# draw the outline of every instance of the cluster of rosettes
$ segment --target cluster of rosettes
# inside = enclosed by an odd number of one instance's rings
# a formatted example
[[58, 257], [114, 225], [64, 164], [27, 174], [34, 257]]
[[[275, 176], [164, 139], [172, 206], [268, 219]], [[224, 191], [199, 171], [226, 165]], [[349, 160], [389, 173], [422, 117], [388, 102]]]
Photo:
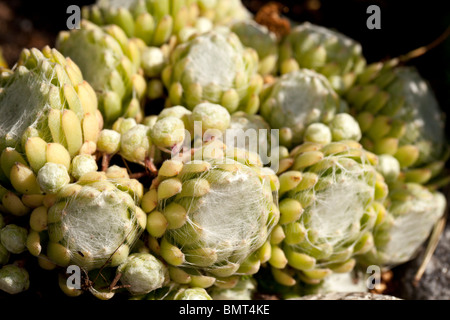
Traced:
[[[133, 299], [251, 299], [260, 285], [283, 298], [332, 290], [350, 280], [350, 272], [361, 266], [376, 265], [386, 269], [413, 259], [444, 212], [447, 199], [437, 190], [449, 181], [443, 172], [448, 151], [441, 112], [429, 84], [412, 68], [400, 67], [397, 59], [367, 65], [359, 43], [340, 33], [306, 22], [293, 27], [287, 35], [275, 34], [269, 26], [259, 25], [239, 0], [102, 0], [84, 9], [79, 29], [60, 32], [54, 49], [24, 49], [18, 63], [10, 70], [0, 66], [0, 290], [14, 295], [27, 290], [33, 277], [27, 272], [28, 259], [36, 258], [40, 267], [59, 273], [59, 287], [67, 296], [78, 296], [87, 290], [100, 299], [110, 299], [117, 293]], [[78, 287], [70, 284], [67, 270], [81, 269]]]

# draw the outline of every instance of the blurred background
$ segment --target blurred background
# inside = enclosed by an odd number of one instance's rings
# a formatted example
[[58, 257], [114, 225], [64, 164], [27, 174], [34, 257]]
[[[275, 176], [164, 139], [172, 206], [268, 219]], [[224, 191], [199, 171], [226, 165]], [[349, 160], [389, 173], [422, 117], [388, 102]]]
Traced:
[[[306, 21], [334, 29], [360, 42], [365, 56], [369, 63], [399, 56], [431, 43], [440, 37], [450, 25], [450, 7], [448, 1], [431, 0], [419, 2], [396, 0], [339, 0], [278, 0], [284, 7], [284, 15], [296, 22]], [[67, 29], [66, 21], [69, 16], [66, 12], [67, 6], [75, 4], [81, 7], [95, 2], [90, 0], [52, 1], [0, 0], [0, 47], [9, 67], [13, 67], [18, 58], [22, 48], [36, 47], [40, 49], [47, 45], [54, 46], [55, 38], [59, 31]], [[423, 55], [408, 62], [408, 64], [416, 67], [424, 78], [429, 81], [444, 112], [450, 111], [450, 37], [446, 37], [440, 44]], [[442, 296], [436, 298], [450, 299], [450, 272], [445, 276], [438, 272], [436, 277], [431, 270], [430, 278], [423, 279], [420, 288], [414, 288], [408, 285], [421, 260], [417, 260], [395, 269], [394, 276], [396, 280], [388, 292], [404, 298], [413, 298], [432, 299], [433, 292], [444, 292], [433, 285], [446, 287], [448, 297]], [[48, 280], [41, 269], [42, 277], [36, 275], [32, 284], [40, 291], [30, 291], [26, 294], [32, 297], [43, 297], [62, 298], [61, 293], [46, 285]], [[450, 270], [450, 225], [447, 222], [447, 231], [442, 238], [436, 253], [438, 256], [443, 255], [444, 270]], [[366, 26], [366, 21], [371, 14], [366, 13], [367, 7], [374, 4], [381, 8], [381, 29], [369, 30]], [[271, 0], [242, 0], [248, 9], [254, 13]], [[446, 125], [447, 136], [450, 136], [450, 125]], [[428, 283], [429, 287], [422, 287]]]

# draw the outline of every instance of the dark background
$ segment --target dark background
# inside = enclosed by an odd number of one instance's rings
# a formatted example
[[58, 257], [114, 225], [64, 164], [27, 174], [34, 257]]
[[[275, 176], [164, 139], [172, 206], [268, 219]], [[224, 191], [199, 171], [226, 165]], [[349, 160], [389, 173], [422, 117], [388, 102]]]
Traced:
[[[308, 21], [334, 29], [362, 43], [364, 55], [369, 63], [398, 56], [435, 41], [450, 25], [450, 11], [448, 1], [436, 1], [432, 0], [417, 2], [398, 0], [385, 1], [379, 0], [280, 0], [286, 7], [285, 15], [296, 22]], [[66, 29], [66, 21], [69, 15], [65, 12], [69, 5], [75, 4], [81, 6], [95, 2], [90, 0], [52, 1], [0, 0], [0, 47], [10, 67], [15, 64], [23, 47], [36, 47], [40, 49], [46, 45], [54, 46], [54, 40], [59, 31]], [[429, 81], [444, 112], [450, 109], [450, 38], [447, 38], [444, 42], [424, 55], [412, 60], [408, 64], [416, 67], [425, 79]], [[61, 292], [57, 288], [57, 274], [35, 267], [36, 273], [31, 285], [40, 290], [29, 290], [21, 295], [29, 297], [50, 297], [63, 300]], [[366, 13], [367, 6], [377, 4], [381, 10], [381, 30], [369, 30], [366, 26], [366, 21], [370, 14]], [[243, 2], [252, 12], [256, 12], [261, 6], [270, 1], [258, 0], [243, 0]], [[0, 298], [6, 297], [0, 291]], [[447, 124], [447, 136], [450, 131]], [[47, 278], [51, 275], [52, 279]]]

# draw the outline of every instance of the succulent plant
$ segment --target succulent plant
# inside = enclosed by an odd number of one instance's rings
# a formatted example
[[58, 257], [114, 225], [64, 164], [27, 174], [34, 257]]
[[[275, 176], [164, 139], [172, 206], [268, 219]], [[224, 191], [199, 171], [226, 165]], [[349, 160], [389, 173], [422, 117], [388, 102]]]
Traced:
[[10, 264], [11, 265], [6, 265], [0, 268], [0, 290], [1, 290], [9, 294], [17, 294], [22, 292], [28, 290], [30, 283], [29, 279], [29, 275], [25, 268]]
[[269, 261], [274, 278], [283, 285], [292, 286], [299, 279], [308, 283], [318, 283], [333, 272], [339, 273], [351, 271], [355, 264], [355, 256], [365, 253], [373, 246], [372, 228], [384, 211], [382, 203], [388, 192], [383, 177], [375, 171], [376, 156], [366, 151], [356, 141], [340, 141], [324, 145], [316, 143], [307, 142], [292, 150], [291, 156], [294, 160], [290, 169], [279, 176], [280, 184], [280, 221], [271, 234], [272, 255]]
[[156, 122], [156, 118], [149, 122], [144, 120], [140, 125], [132, 118], [121, 118], [116, 119], [111, 129], [104, 129], [100, 132], [98, 142], [98, 151], [103, 155], [102, 166], [105, 171], [108, 166], [109, 161], [113, 155], [117, 154], [130, 162], [136, 163], [141, 165], [148, 169], [152, 172], [156, 172], [155, 164], [159, 164], [161, 160], [161, 151], [157, 148], [151, 137], [152, 128]]
[[150, 136], [150, 128], [144, 125], [140, 124], [136, 124], [136, 125], [121, 135], [120, 146], [120, 155], [126, 159], [132, 162], [139, 163], [145, 166], [145, 163], [148, 159], [150, 150], [152, 143]]
[[209, 294], [213, 300], [253, 300], [253, 295], [257, 290], [257, 284], [255, 280], [250, 276], [242, 276], [238, 281], [236, 285], [231, 288], [222, 288], [215, 286], [209, 289]]
[[9, 224], [0, 230], [0, 242], [6, 250], [7, 250], [11, 253], [15, 254], [19, 254], [27, 250], [26, 246], [26, 242], [28, 233], [26, 229], [17, 225], [13, 224]]
[[232, 23], [233, 21], [248, 20], [252, 18], [252, 14], [248, 10], [243, 4], [241, 0], [198, 0], [198, 5], [200, 9], [200, 15], [206, 17], [212, 21], [217, 25], [226, 25]]
[[[10, 70], [0, 53], [0, 294], [19, 294], [30, 287], [31, 266], [58, 273], [60, 291], [73, 298], [87, 292], [104, 301], [119, 295], [132, 300], [250, 300], [272, 294], [281, 299], [380, 299], [367, 294], [367, 280], [361, 269], [374, 264], [385, 270], [413, 259], [428, 239], [434, 240], [445, 220], [446, 198], [438, 189], [450, 181], [443, 172], [450, 153], [445, 136], [443, 115], [431, 87], [414, 68], [401, 65], [424, 48], [398, 58], [366, 65], [360, 43], [339, 32], [307, 22], [298, 24], [282, 17], [282, 6], [271, 2], [253, 17], [241, 0], [96, 0], [95, 4], [83, 7], [83, 19], [76, 29], [59, 33], [55, 48], [24, 49], [17, 64]], [[70, 286], [68, 273], [73, 266], [81, 267], [80, 287]], [[116, 166], [121, 160], [127, 168]]]
[[399, 161], [393, 156], [388, 154], [380, 154], [382, 155], [378, 155], [378, 162], [376, 165], [376, 170], [381, 174], [382, 174], [388, 184], [395, 182], [400, 176], [401, 174], [401, 170]]
[[368, 149], [377, 154], [389, 154], [397, 158], [402, 169], [415, 168], [420, 167], [427, 170], [418, 171], [412, 170], [405, 182], [417, 182], [424, 183], [440, 171], [432, 169], [443, 165], [447, 151], [443, 118], [436, 98], [429, 85], [414, 68], [398, 67], [398, 60], [394, 59], [384, 63], [375, 63], [368, 66], [359, 76], [355, 85], [346, 95], [351, 111], [359, 121], [363, 134], [362, 144]]
[[303, 140], [306, 142], [310, 142], [319, 143], [325, 145], [333, 141], [351, 140], [357, 142], [362, 138], [361, 130], [357, 121], [350, 115], [346, 113], [337, 113], [334, 117], [327, 125], [323, 123], [313, 123], [307, 126], [305, 131]]
[[[105, 265], [112, 266], [117, 266], [126, 260], [132, 246], [145, 227], [146, 217], [144, 213], [139, 207], [143, 192], [143, 187], [137, 180], [129, 179], [126, 173], [118, 172], [117, 167], [112, 167], [106, 172], [90, 172], [84, 175], [75, 183], [69, 184], [61, 189], [53, 200], [34, 210], [36, 220], [43, 216], [43, 223], [35, 227], [30, 220], [32, 230], [28, 238], [27, 244], [30, 251], [34, 256], [45, 255], [53, 262], [61, 266], [75, 264], [87, 270], [99, 268]], [[44, 240], [46, 236], [40, 233], [45, 230], [48, 235], [48, 244]]]
[[280, 71], [283, 74], [302, 68], [312, 69], [326, 76], [335, 90], [339, 93], [347, 91], [353, 84], [358, 74], [362, 71], [366, 64], [365, 59], [362, 54], [362, 49], [360, 44], [354, 40], [340, 33], [324, 27], [305, 22], [291, 29], [291, 31], [284, 39], [280, 47]]
[[37, 182], [43, 192], [49, 194], [53, 193], [57, 193], [59, 190], [70, 182], [70, 177], [67, 169], [64, 165], [50, 162], [47, 162], [39, 171], [37, 177]]
[[152, 255], [147, 253], [132, 253], [117, 269], [117, 273], [121, 274], [120, 280], [123, 285], [128, 286], [127, 288], [130, 293], [134, 295], [140, 295], [147, 294], [161, 287], [168, 282], [168, 269], [164, 264]]
[[213, 300], [206, 290], [202, 288], [181, 288], [174, 295], [172, 300]]
[[152, 142], [160, 149], [165, 152], [171, 153], [174, 155], [181, 151], [182, 148], [190, 149], [192, 140], [206, 141], [212, 139], [212, 136], [222, 139], [223, 134], [230, 124], [230, 115], [228, 111], [220, 105], [207, 102], [203, 102], [194, 107], [192, 112], [181, 106], [177, 106], [166, 108], [160, 113], [151, 129], [151, 134]]
[[95, 5], [83, 7], [83, 17], [101, 26], [114, 24], [122, 28], [128, 37], [135, 37], [143, 40], [146, 45], [159, 47], [168, 42], [172, 35], [178, 36], [179, 32], [188, 27], [193, 25], [198, 17], [199, 11], [196, 0], [169, 0], [165, 1], [145, 0], [124, 0], [120, 1], [108, 0], [98, 0]]
[[93, 156], [89, 155], [78, 155], [73, 158], [71, 165], [71, 170], [70, 170], [72, 177], [76, 180], [80, 179], [84, 174], [91, 172], [95, 172], [99, 169], [98, 168], [96, 160]]
[[278, 40], [276, 35], [265, 26], [259, 24], [253, 20], [241, 20], [234, 23], [230, 26], [231, 31], [237, 35], [244, 46], [255, 49], [258, 54], [259, 62], [258, 70], [261, 75], [277, 74], [278, 68]]
[[264, 165], [268, 165], [272, 162], [278, 162], [280, 155], [274, 156], [274, 152], [268, 152], [273, 148], [275, 149], [278, 145], [278, 135], [272, 131], [268, 123], [259, 114], [251, 115], [241, 111], [238, 111], [231, 115], [229, 128], [223, 133], [223, 142], [229, 147], [235, 147], [258, 153]]
[[160, 149], [169, 153], [179, 150], [184, 143], [186, 138], [186, 132], [190, 127], [190, 117], [192, 113], [188, 110], [181, 106], [176, 106], [174, 107], [164, 109], [158, 117], [151, 129], [150, 134], [153, 143]]
[[259, 102], [258, 96], [263, 84], [262, 77], [257, 73], [258, 65], [258, 56], [255, 50], [243, 46], [236, 34], [227, 30], [217, 29], [197, 36], [176, 46], [170, 57], [169, 63], [162, 73], [163, 82], [167, 89], [169, 94], [168, 104], [172, 106], [182, 105], [190, 109], [203, 102], [209, 102], [222, 105], [231, 113], [237, 110], [241, 110], [252, 114], [258, 112]]
[[78, 154], [91, 154], [95, 152], [98, 134], [103, 122], [101, 114], [97, 111], [97, 101], [92, 87], [84, 80], [78, 67], [70, 58], [66, 58], [55, 49], [45, 48], [41, 51], [34, 49], [24, 49], [19, 61], [12, 71], [3, 71], [0, 75], [0, 111], [4, 115], [0, 126], [0, 180], [5, 188], [0, 187], [3, 206], [6, 212], [21, 215], [29, 211], [20, 198], [21, 194], [29, 195], [40, 194], [42, 191], [37, 181], [37, 175], [46, 163], [61, 164], [70, 172], [71, 159]]
[[145, 97], [146, 85], [140, 66], [140, 47], [135, 39], [128, 39], [123, 31], [115, 25], [100, 27], [86, 20], [81, 20], [80, 29], [59, 32], [57, 43], [57, 48], [64, 54], [76, 62], [87, 81], [91, 84], [96, 93], [99, 104], [99, 109], [102, 113], [105, 121], [105, 126], [109, 128], [116, 119], [120, 117], [136, 118], [140, 122], [144, 116], [141, 107], [141, 100]]
[[430, 235], [433, 227], [444, 214], [446, 206], [446, 199], [442, 193], [430, 191], [422, 185], [414, 183], [405, 183], [397, 182], [390, 187], [389, 195], [386, 207], [386, 217], [382, 222], [376, 224], [374, 230], [374, 247], [360, 258], [361, 263], [368, 265], [373, 264], [389, 268], [408, 261], [415, 257], [421, 246]]
[[[262, 168], [257, 155], [251, 155], [242, 150], [225, 150], [225, 146], [220, 141], [212, 141], [196, 151], [192, 161], [167, 160], [161, 166], [157, 180], [145, 195], [142, 204], [143, 211], [148, 212], [147, 231], [155, 239], [159, 239], [159, 253], [170, 266], [169, 272], [173, 281], [195, 287], [209, 287], [215, 282], [216, 277], [225, 280], [235, 274], [253, 274], [257, 271], [261, 262], [267, 260], [267, 236], [278, 217], [278, 210], [272, 192], [276, 192], [278, 179], [270, 169]], [[238, 196], [246, 193], [246, 198]]]
[[261, 94], [261, 108], [260, 112], [263, 118], [275, 129], [279, 129], [280, 144], [285, 146], [291, 148], [303, 142], [303, 136], [306, 128], [310, 123], [321, 122], [328, 124], [341, 109], [340, 99], [325, 77], [312, 70], [306, 69], [301, 69], [284, 75], [263, 90]]
[[0, 243], [0, 266], [2, 266], [8, 263], [10, 256], [10, 252]]
[[365, 277], [366, 277], [362, 272], [355, 270], [351, 272], [343, 273], [333, 273], [328, 277], [323, 280], [320, 284], [309, 284], [303, 283], [299, 284], [300, 288], [299, 292], [301, 296], [316, 294], [325, 294], [339, 292], [368, 292], [368, 289]]

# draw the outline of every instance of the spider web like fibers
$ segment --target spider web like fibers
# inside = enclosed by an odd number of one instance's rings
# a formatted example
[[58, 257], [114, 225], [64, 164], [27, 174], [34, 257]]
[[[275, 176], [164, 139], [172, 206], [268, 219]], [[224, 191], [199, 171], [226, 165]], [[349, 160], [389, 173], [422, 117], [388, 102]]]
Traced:
[[[121, 57], [113, 50], [103, 46], [96, 42], [92, 37], [88, 36], [89, 31], [85, 30], [79, 30], [70, 34], [70, 37], [61, 43], [59, 48], [64, 55], [69, 57], [75, 62], [82, 72], [85, 80], [97, 91], [101, 92], [109, 89], [109, 78], [111, 73], [116, 69], [120, 62]], [[105, 34], [101, 36], [110, 38], [111, 42], [117, 42], [110, 36]], [[117, 51], [120, 47], [118, 43], [117, 43]], [[100, 32], [99, 30], [94, 30], [95, 33]]]
[[277, 102], [280, 109], [271, 120], [273, 126], [279, 128], [287, 126], [302, 131], [307, 124], [320, 121], [327, 114], [334, 111], [335, 106], [331, 103], [332, 95], [334, 91], [323, 76], [307, 69], [302, 69], [301, 71], [288, 74], [281, 78], [278, 84], [275, 85], [273, 97]]
[[91, 268], [102, 266], [111, 255], [128, 239], [135, 239], [139, 231], [134, 213], [130, 212], [134, 208], [129, 206], [134, 203], [133, 199], [126, 193], [119, 190], [108, 190], [100, 192], [89, 186], [85, 186], [80, 193], [68, 202], [65, 211], [66, 213], [62, 220], [62, 227], [64, 231], [64, 238], [75, 262], [79, 261], [82, 265], [84, 260], [80, 256], [78, 252], [82, 252], [84, 256], [90, 256], [94, 259], [90, 264]]
[[[307, 214], [310, 219], [305, 225], [306, 230], [313, 230], [317, 232], [318, 239], [317, 243], [309, 243], [314, 247], [318, 244], [322, 244], [326, 243], [332, 245], [335, 253], [345, 249], [342, 245], [347, 243], [351, 239], [355, 242], [354, 236], [355, 230], [351, 228], [355, 225], [354, 224], [358, 225], [366, 210], [368, 204], [374, 195], [374, 185], [369, 184], [366, 178], [368, 171], [366, 167], [356, 162], [349, 167], [344, 167], [337, 160], [330, 173], [326, 172], [326, 177], [331, 178], [331, 183], [327, 188], [318, 191], [314, 191], [315, 199], [312, 205], [306, 208]], [[319, 180], [325, 176], [319, 177]], [[355, 231], [360, 233], [359, 229]]]
[[[250, 169], [245, 170], [243, 165], [242, 170], [233, 173], [213, 168], [201, 177], [211, 181], [211, 191], [202, 197], [200, 207], [196, 210], [188, 209], [189, 218], [187, 224], [195, 225], [201, 227], [202, 235], [198, 242], [192, 245], [201, 247], [214, 249], [218, 257], [218, 264], [227, 262], [229, 257], [237, 252], [242, 257], [232, 262], [240, 263], [243, 259], [262, 245], [266, 239], [263, 230], [266, 228], [272, 194], [267, 193], [268, 181], [261, 182], [260, 178]], [[174, 229], [173, 233], [184, 232], [179, 229]], [[193, 198], [192, 202], [198, 200]]]
[[[6, 139], [7, 146], [16, 147], [20, 145], [22, 136], [26, 129], [30, 127], [37, 129], [41, 138], [47, 141], [52, 141], [50, 132], [46, 125], [47, 114], [51, 107], [49, 101], [50, 97], [49, 92], [56, 78], [54, 69], [52, 75], [47, 75], [35, 69], [31, 71], [20, 65], [2, 87], [0, 94], [0, 112], [2, 121], [0, 123], [0, 140]], [[64, 100], [61, 106], [61, 110], [64, 105]]]
[[240, 46], [236, 48], [230, 44], [225, 36], [219, 33], [214, 33], [211, 35], [205, 36], [201, 36], [194, 40], [195, 42], [191, 47], [187, 56], [188, 60], [185, 71], [190, 73], [190, 76], [194, 83], [199, 83], [203, 88], [205, 97], [213, 99], [215, 94], [208, 88], [213, 84], [221, 88], [223, 92], [233, 87], [234, 80], [238, 72], [244, 72], [246, 67], [243, 62], [242, 53], [243, 48]]
[[[434, 224], [443, 214], [445, 209], [446, 203], [445, 197], [439, 193], [433, 194], [424, 189], [419, 198], [417, 196], [405, 203], [407, 207], [405, 214], [396, 215], [392, 228], [388, 231], [390, 236], [390, 240], [386, 246], [382, 250], [388, 258], [387, 263], [397, 264], [405, 262], [411, 259], [421, 245], [428, 237]], [[395, 202], [392, 207], [399, 206]]]

